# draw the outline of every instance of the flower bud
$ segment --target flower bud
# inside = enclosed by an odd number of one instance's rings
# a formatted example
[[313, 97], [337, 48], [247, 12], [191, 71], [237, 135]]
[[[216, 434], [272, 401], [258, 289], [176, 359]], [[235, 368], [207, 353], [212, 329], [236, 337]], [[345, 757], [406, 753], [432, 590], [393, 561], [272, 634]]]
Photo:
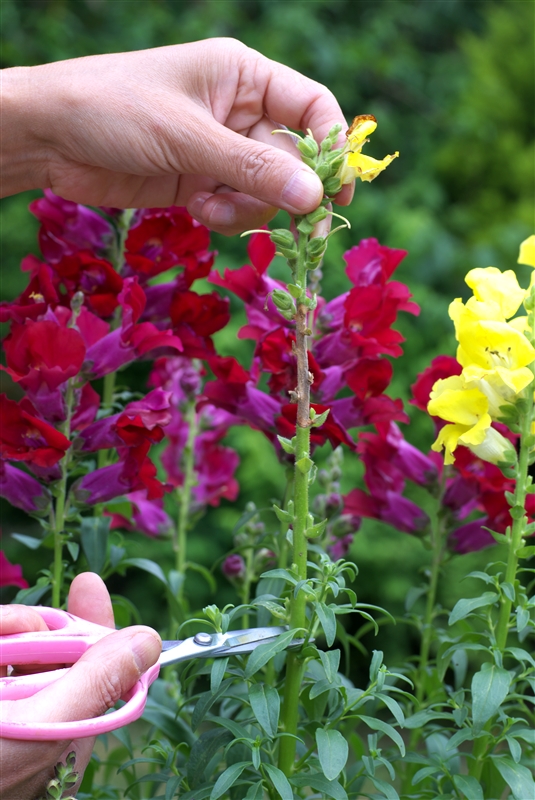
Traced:
[[309, 158], [313, 158], [317, 157], [318, 153], [318, 146], [315, 140], [309, 136], [304, 137], [306, 138], [298, 140], [297, 146], [300, 152], [305, 156]]
[[244, 559], [238, 554], [230, 554], [225, 560], [222, 565], [222, 571], [225, 576], [226, 577], [231, 580], [241, 580], [245, 575], [246, 569]]

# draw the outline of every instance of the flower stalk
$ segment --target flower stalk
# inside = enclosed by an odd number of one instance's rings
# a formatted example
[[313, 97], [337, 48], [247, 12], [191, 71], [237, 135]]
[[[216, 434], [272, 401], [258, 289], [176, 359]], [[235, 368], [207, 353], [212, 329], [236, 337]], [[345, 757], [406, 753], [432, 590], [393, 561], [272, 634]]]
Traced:
[[175, 490], [178, 504], [178, 512], [177, 523], [173, 538], [173, 544], [176, 560], [176, 569], [181, 577], [178, 593], [177, 600], [181, 608], [184, 601], [184, 578], [187, 562], [187, 534], [190, 511], [192, 491], [195, 481], [195, 453], [194, 449], [195, 441], [198, 431], [198, 424], [196, 410], [196, 401], [194, 397], [188, 401], [184, 413], [184, 418], [188, 425], [188, 437], [183, 452], [183, 484]]
[[[56, 498], [53, 517], [54, 553], [52, 588], [52, 607], [61, 608], [61, 591], [63, 583], [63, 554], [64, 532], [66, 509], [68, 472], [71, 456], [71, 448], [69, 448], [60, 462], [61, 476], [56, 489]], [[60, 427], [61, 432], [68, 438], [70, 437], [74, 395], [73, 379], [68, 379], [65, 396], [66, 418]]]

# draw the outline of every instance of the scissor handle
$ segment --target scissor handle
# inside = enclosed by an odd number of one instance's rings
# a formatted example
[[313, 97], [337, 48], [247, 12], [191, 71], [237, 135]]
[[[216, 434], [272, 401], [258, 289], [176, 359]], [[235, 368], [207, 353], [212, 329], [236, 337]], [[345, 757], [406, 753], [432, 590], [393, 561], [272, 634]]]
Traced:
[[[158, 676], [161, 666], [157, 663], [151, 667], [121, 699], [126, 703], [119, 709], [95, 718], [78, 721], [48, 723], [34, 723], [30, 724], [0, 721], [0, 737], [9, 739], [28, 740], [54, 740], [86, 738], [115, 730], [136, 720], [142, 715], [146, 703], [148, 689]], [[2, 700], [22, 699], [33, 695], [41, 689], [59, 679], [68, 670], [62, 669], [27, 676], [0, 678], [0, 696]]]
[[[75, 663], [92, 644], [113, 632], [113, 630], [78, 618], [64, 611], [43, 607], [35, 607], [50, 630], [7, 635], [0, 637], [0, 665]], [[0, 737], [25, 740], [54, 740], [82, 738], [112, 731], [139, 718], [146, 704], [148, 688], [159, 675], [160, 665], [156, 664], [143, 674], [131, 690], [121, 698], [126, 704], [117, 710], [93, 719], [78, 721], [31, 724], [0, 721]], [[0, 678], [0, 699], [5, 700], [23, 699], [32, 696], [64, 675], [67, 670], [62, 669], [22, 676]]]

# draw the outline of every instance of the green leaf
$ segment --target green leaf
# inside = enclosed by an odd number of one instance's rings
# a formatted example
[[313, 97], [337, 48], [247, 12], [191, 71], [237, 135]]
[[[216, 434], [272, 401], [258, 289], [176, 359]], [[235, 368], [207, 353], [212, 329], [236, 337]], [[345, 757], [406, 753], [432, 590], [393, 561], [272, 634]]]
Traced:
[[80, 546], [77, 542], [69, 541], [65, 544], [74, 563], [78, 558], [80, 550]]
[[510, 731], [510, 735], [521, 739], [534, 746], [535, 746], [535, 729], [531, 728], [523, 728]]
[[358, 715], [360, 719], [372, 729], [380, 731], [392, 739], [398, 747], [403, 758], [405, 755], [405, 746], [402, 738], [398, 732], [390, 725], [382, 721], [382, 720], [362, 715]]
[[244, 800], [263, 800], [264, 795], [263, 782], [259, 781], [258, 783], [251, 785], [247, 793], [244, 798]]
[[499, 586], [507, 598], [513, 603], [515, 599], [515, 590], [512, 584], [508, 582], [504, 582]]
[[111, 519], [108, 517], [87, 517], [82, 519], [80, 532], [81, 546], [91, 571], [100, 574], [105, 563], [107, 555], [107, 546]]
[[216, 593], [217, 587], [217, 583], [213, 575], [207, 568], [202, 565], [195, 562], [187, 562], [185, 566], [185, 572], [189, 571], [193, 571], [198, 573], [203, 576], [212, 592]]
[[149, 697], [143, 713], [142, 718], [155, 726], [174, 743], [181, 742], [186, 742], [191, 746], [193, 746], [195, 739], [190, 727], [179, 717], [177, 717], [175, 712], [163, 707], [154, 701]]
[[325, 423], [330, 412], [330, 409], [327, 410], [318, 415], [310, 418], [314, 420], [313, 421], [311, 427], [319, 427]]
[[346, 791], [338, 781], [330, 781], [320, 772], [307, 775], [297, 775], [292, 777], [290, 781], [293, 785], [299, 788], [304, 788], [309, 787], [316, 791], [321, 793], [334, 800], [349, 800]]
[[508, 756], [492, 756], [494, 764], [511, 790], [515, 800], [526, 800], [535, 797], [535, 783], [531, 771], [527, 768], [519, 764], [515, 763], [513, 759]]
[[13, 603], [22, 604], [30, 606], [36, 605], [50, 589], [50, 583], [46, 581], [46, 583], [25, 589], [20, 590], [15, 597]]
[[522, 748], [518, 741], [512, 736], [506, 736], [505, 738], [508, 744], [511, 755], [515, 763], [519, 763], [521, 759], [522, 755]]
[[182, 778], [180, 775], [174, 775], [170, 777], [166, 785], [165, 800], [173, 800], [177, 794]]
[[261, 597], [253, 601], [253, 605], [262, 607], [268, 610], [270, 614], [274, 616], [278, 619], [285, 620], [287, 619], [288, 613], [285, 607], [281, 606], [279, 603]]
[[385, 704], [392, 714], [396, 721], [400, 727], [404, 727], [405, 717], [402, 709], [398, 702], [388, 695], [384, 693], [377, 693], [375, 696], [379, 699]]
[[305, 534], [307, 538], [316, 538], [320, 536], [324, 533], [327, 524], [327, 520], [322, 520], [322, 521], [311, 526], [306, 528]]
[[513, 647], [508, 647], [505, 652], [510, 653], [515, 659], [521, 663], [526, 662], [530, 663], [535, 668], [535, 661], [533, 657], [528, 652], [521, 648]]
[[261, 644], [253, 651], [249, 657], [245, 672], [247, 678], [251, 677], [273, 658], [276, 654], [285, 650], [295, 636], [295, 631], [290, 630], [280, 635], [274, 640]]
[[383, 792], [384, 795], [387, 800], [399, 800], [399, 796], [397, 792], [393, 786], [385, 781], [378, 778], [374, 776], [369, 776], [369, 780], [373, 783], [378, 790]]
[[228, 657], [222, 658], [215, 659], [212, 665], [210, 676], [210, 688], [212, 693], [215, 693], [219, 688], [224, 677], [228, 665], [229, 659]]
[[339, 667], [341, 654], [340, 650], [333, 650], [329, 651], [319, 651], [319, 654], [325, 673], [328, 682], [332, 684], [336, 681]]
[[213, 788], [210, 796], [210, 800], [216, 800], [226, 793], [229, 788], [236, 782], [246, 768], [251, 765], [251, 761], [246, 761], [242, 762], [238, 762], [228, 767], [218, 778]]
[[11, 536], [14, 539], [18, 541], [30, 549], [35, 550], [39, 548], [42, 544], [42, 540], [34, 537], [22, 534], [16, 533], [12, 533]]
[[485, 722], [493, 717], [507, 696], [511, 682], [511, 675], [507, 670], [488, 664], [484, 664], [481, 670], [474, 675], [472, 681], [472, 715], [475, 732], [481, 731]]
[[282, 509], [275, 504], [272, 505], [273, 509], [279, 521], [286, 524], [292, 524], [294, 521], [294, 515]]
[[305, 456], [295, 462], [296, 468], [303, 474], [307, 474], [311, 469], [314, 462], [307, 456]]
[[228, 731], [217, 728], [206, 731], [202, 734], [192, 747], [187, 762], [187, 771], [188, 781], [192, 789], [204, 781], [205, 771], [210, 761], [219, 749], [227, 745], [232, 739], [232, 734]]
[[324, 730], [319, 727], [316, 731], [316, 740], [320, 764], [324, 774], [328, 780], [333, 780], [337, 779], [347, 762], [349, 752], [348, 743], [342, 734], [338, 730], [332, 729]]
[[374, 650], [373, 653], [371, 663], [370, 662], [369, 675], [370, 681], [373, 682], [376, 680], [378, 672], [382, 664], [384, 655], [382, 651]]
[[473, 776], [461, 775], [458, 774], [453, 776], [453, 779], [456, 789], [464, 794], [466, 800], [485, 800], [482, 787], [478, 781]]
[[211, 722], [220, 725], [230, 731], [235, 739], [243, 739], [253, 743], [257, 728], [255, 728], [255, 733], [251, 734], [246, 728], [233, 720], [221, 717], [213, 717]]
[[334, 643], [336, 636], [336, 617], [333, 609], [329, 606], [322, 602], [315, 603], [315, 610], [326, 638], [327, 643], [329, 647]]
[[258, 722], [266, 733], [272, 738], [277, 733], [280, 710], [280, 696], [276, 689], [270, 686], [262, 684], [253, 684], [249, 690], [249, 698], [253, 712]]
[[285, 452], [292, 455], [295, 455], [295, 445], [292, 440], [281, 436], [277, 436], [278, 441]]
[[122, 564], [126, 566], [134, 566], [154, 576], [167, 586], [168, 582], [162, 569], [158, 564], [151, 560], [144, 558], [130, 558], [123, 560]]
[[256, 507], [255, 508], [247, 511], [242, 514], [234, 526], [232, 533], [234, 535], [252, 519], [260, 513]]
[[269, 763], [265, 763], [263, 766], [274, 786], [278, 794], [282, 800], [293, 800], [294, 796], [291, 786], [287, 778], [281, 770]]
[[283, 579], [288, 582], [295, 586], [298, 582], [294, 575], [288, 570], [277, 568], [262, 573], [261, 578], [278, 578]]
[[[520, 558], [529, 558], [535, 555], [535, 546], [532, 545], [528, 546], [522, 547], [517, 550], [517, 556]], [[535, 492], [535, 486], [534, 488], [534, 494]]]
[[216, 692], [212, 693], [211, 691], [201, 694], [196, 704], [191, 717], [191, 727], [194, 732], [212, 706], [221, 696], [226, 690], [232, 682], [232, 679], [228, 679], [223, 681]]
[[449, 625], [451, 625], [471, 614], [475, 610], [493, 604], [499, 597], [497, 593], [493, 592], [485, 592], [481, 596], [469, 599], [465, 598], [462, 599], [457, 602], [452, 611], [449, 618]]

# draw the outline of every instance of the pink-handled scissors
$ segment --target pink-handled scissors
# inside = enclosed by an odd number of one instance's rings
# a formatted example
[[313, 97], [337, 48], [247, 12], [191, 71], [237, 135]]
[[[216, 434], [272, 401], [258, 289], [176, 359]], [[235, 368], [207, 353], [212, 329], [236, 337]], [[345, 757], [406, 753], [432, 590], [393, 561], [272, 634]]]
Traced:
[[[274, 638], [287, 630], [283, 626], [232, 631], [224, 634], [202, 632], [182, 641], [164, 641], [159, 661], [142, 675], [135, 685], [123, 698], [125, 705], [100, 717], [80, 721], [26, 724], [0, 721], [0, 737], [25, 740], [53, 740], [83, 738], [112, 731], [139, 718], [146, 704], [148, 689], [158, 676], [161, 666], [197, 658], [220, 657], [251, 652], [260, 644]], [[45, 607], [35, 607], [50, 630], [0, 636], [0, 665], [11, 666], [33, 664], [74, 664], [89, 647], [114, 631], [109, 628], [86, 621], [64, 611]], [[0, 700], [15, 700], [30, 697], [62, 676], [67, 669], [60, 669], [28, 675], [0, 678]]]

